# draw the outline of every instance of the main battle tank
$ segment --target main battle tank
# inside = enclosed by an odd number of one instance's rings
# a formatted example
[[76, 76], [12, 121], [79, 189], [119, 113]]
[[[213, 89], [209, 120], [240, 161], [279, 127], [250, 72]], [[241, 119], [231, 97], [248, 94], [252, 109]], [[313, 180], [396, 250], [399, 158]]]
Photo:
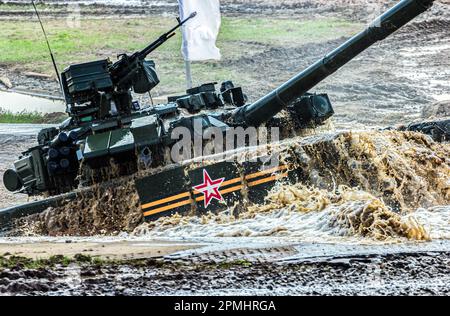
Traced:
[[50, 196], [72, 191], [77, 188], [110, 179], [113, 170], [114, 176], [130, 175], [138, 171], [141, 167], [154, 168], [171, 163], [166, 153], [177, 143], [171, 136], [176, 127], [184, 127], [194, 132], [195, 121], [200, 121], [202, 128], [215, 127], [225, 132], [229, 127], [250, 127], [265, 124], [286, 129], [284, 121], [275, 117], [284, 109], [289, 120], [299, 129], [316, 126], [324, 122], [334, 114], [328, 95], [309, 93], [312, 88], [373, 44], [384, 39], [430, 7], [434, 0], [403, 0], [376, 20], [366, 29], [352, 38], [272, 92], [253, 103], [247, 103], [247, 98], [240, 87], [236, 87], [230, 80], [221, 84], [220, 90], [216, 90], [216, 83], [209, 83], [187, 90], [185, 95], [169, 97], [167, 104], [142, 106], [132, 95], [149, 93], [159, 83], [155, 63], [145, 58], [174, 35], [174, 31], [188, 20], [195, 17], [195, 12], [185, 21], [178, 20], [178, 25], [144, 49], [131, 55], [124, 54], [114, 63], [107, 59], [69, 66], [60, 75], [69, 117], [59, 127], [44, 129], [38, 134], [38, 145], [24, 152], [21, 158], [14, 163], [14, 168], [4, 172], [4, 184], [9, 191], [34, 195], [45, 194]]

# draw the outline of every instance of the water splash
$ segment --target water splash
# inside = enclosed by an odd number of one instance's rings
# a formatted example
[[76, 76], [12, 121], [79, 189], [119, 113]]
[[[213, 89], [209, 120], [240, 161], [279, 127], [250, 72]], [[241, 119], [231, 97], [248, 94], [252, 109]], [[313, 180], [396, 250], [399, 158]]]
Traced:
[[449, 221], [445, 219], [450, 210], [449, 204], [450, 198], [450, 147], [446, 144], [439, 144], [418, 133], [387, 131], [369, 131], [322, 135], [290, 140], [290, 151], [295, 153], [304, 172], [304, 182], [293, 185], [280, 184], [272, 191], [265, 204], [252, 206], [235, 218], [231, 209], [218, 215], [209, 214], [200, 218], [176, 216], [162, 219], [156, 222], [142, 225], [135, 230], [133, 234], [177, 238], [246, 237], [257, 237], [266, 236], [296, 238], [300, 240], [312, 242], [354, 240], [374, 240], [386, 242], [408, 240], [425, 240], [450, 237], [446, 231]]
[[143, 224], [134, 231], [134, 236], [142, 236], [180, 238], [237, 237], [287, 237], [309, 242], [324, 242], [337, 241], [345, 239], [358, 240], [365, 238], [381, 241], [391, 241], [404, 239], [421, 240], [430, 240], [430, 235], [412, 214], [401, 215], [392, 211], [379, 199], [366, 192], [360, 191], [346, 187], [340, 187], [334, 192], [307, 187], [301, 184], [290, 186], [280, 186], [271, 193], [265, 205], [257, 205], [249, 207], [247, 211], [235, 218], [231, 210], [216, 215], [210, 214], [200, 217], [188, 217], [174, 216], [170, 218], [163, 218], [156, 222]]
[[[61, 209], [50, 210], [32, 219], [39, 234], [58, 235], [91, 235], [100, 234], [113, 235], [125, 231], [137, 236], [187, 238], [258, 237], [264, 236], [294, 238], [300, 241], [319, 242], [366, 241], [396, 242], [410, 240], [425, 240], [450, 237], [447, 230], [450, 196], [450, 147], [448, 143], [440, 144], [421, 134], [408, 132], [386, 131], [363, 131], [321, 134], [304, 138], [293, 138], [279, 144], [271, 144], [271, 149], [282, 153], [281, 160], [289, 158], [302, 173], [298, 183], [291, 185], [280, 181], [271, 192], [265, 203], [258, 205], [249, 205], [243, 201], [240, 206], [246, 205], [237, 218], [233, 208], [216, 215], [182, 217], [177, 215], [142, 225], [142, 213], [139, 207], [139, 200], [132, 181], [124, 182], [116, 181], [108, 187], [102, 187]], [[26, 220], [26, 227], [31, 227]]]

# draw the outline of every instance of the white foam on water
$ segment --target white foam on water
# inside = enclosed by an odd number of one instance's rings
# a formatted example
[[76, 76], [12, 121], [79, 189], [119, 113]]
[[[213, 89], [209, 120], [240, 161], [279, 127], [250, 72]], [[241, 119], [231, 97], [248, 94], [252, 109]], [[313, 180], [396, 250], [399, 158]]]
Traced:
[[422, 208], [417, 210], [414, 215], [417, 219], [425, 228], [429, 233], [431, 238], [435, 240], [445, 240], [450, 239], [450, 205], [442, 206], [434, 207], [426, 209]]
[[[227, 212], [214, 216], [209, 220], [197, 217], [188, 217], [173, 225], [156, 225], [150, 229], [140, 227], [135, 231], [135, 235], [157, 238], [200, 240], [206, 242], [224, 242], [229, 243], [233, 240], [242, 244], [252, 241], [278, 242], [321, 243], [360, 244], [376, 244], [405, 243], [410, 240], [403, 236], [397, 236], [378, 239], [370, 235], [364, 236], [353, 228], [346, 225], [338, 218], [343, 209], [358, 209], [364, 205], [365, 201], [356, 201], [341, 205], [332, 205], [321, 211], [304, 213], [288, 208], [279, 209], [266, 213], [256, 214], [253, 218], [236, 219]], [[441, 206], [428, 209], [420, 209], [413, 213], [400, 216], [400, 222], [415, 225], [422, 225], [429, 234], [432, 240], [443, 240], [450, 239], [450, 206]]]

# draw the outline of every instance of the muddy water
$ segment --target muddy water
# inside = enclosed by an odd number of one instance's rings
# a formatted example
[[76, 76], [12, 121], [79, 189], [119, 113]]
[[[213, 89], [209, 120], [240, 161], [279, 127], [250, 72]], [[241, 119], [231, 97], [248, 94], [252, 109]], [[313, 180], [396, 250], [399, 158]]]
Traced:
[[236, 238], [267, 241], [280, 238], [287, 242], [380, 243], [439, 240], [450, 238], [448, 229], [450, 205], [450, 146], [436, 143], [421, 134], [386, 131], [382, 132], [336, 132], [301, 138], [294, 138], [272, 148], [281, 150], [281, 160], [294, 151], [305, 176], [298, 184], [289, 185], [280, 181], [272, 191], [264, 204], [250, 205], [235, 218], [233, 207], [221, 213], [202, 216], [175, 216], [161, 219], [153, 223], [143, 223], [136, 192], [130, 183], [115, 183], [94, 193], [95, 199], [90, 196], [83, 197], [61, 209], [50, 210], [23, 223], [24, 234], [63, 235], [125, 234], [132, 237], [152, 239], [190, 240], [204, 242], [216, 242], [222, 238], [228, 242]]
[[65, 103], [61, 100], [52, 100], [47, 98], [17, 93], [11, 92], [0, 91], [0, 110], [9, 112], [14, 113], [19, 113], [23, 112], [32, 113], [36, 112], [46, 114], [44, 113], [65, 112]]
[[450, 208], [450, 150], [449, 144], [435, 144], [418, 134], [391, 132], [360, 132], [356, 133], [345, 133], [338, 137], [301, 140], [304, 145], [295, 145], [297, 152], [305, 162], [304, 171], [309, 174], [305, 182], [292, 185], [280, 183], [274, 188], [264, 204], [251, 206], [236, 219], [231, 209], [218, 215], [211, 215], [200, 217], [180, 217], [164, 218], [155, 223], [143, 224], [134, 230], [133, 235], [142, 236], [180, 238], [197, 238], [202, 239], [227, 237], [246, 237], [250, 239], [262, 237], [280, 237], [286, 240], [301, 242], [366, 243], [385, 243], [415, 241], [444, 240], [449, 238]]

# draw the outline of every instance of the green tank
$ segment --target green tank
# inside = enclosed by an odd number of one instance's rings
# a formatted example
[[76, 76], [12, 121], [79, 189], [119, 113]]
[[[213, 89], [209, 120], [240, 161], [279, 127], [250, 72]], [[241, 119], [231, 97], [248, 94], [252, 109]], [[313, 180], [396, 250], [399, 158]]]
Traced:
[[[328, 95], [311, 93], [311, 89], [373, 44], [387, 37], [432, 6], [433, 0], [403, 0], [379, 17], [367, 28], [270, 93], [253, 103], [249, 103], [243, 89], [226, 80], [217, 90], [216, 83], [209, 83], [187, 90], [184, 95], [169, 97], [166, 104], [144, 106], [132, 98], [132, 92], [139, 94], [149, 93], [159, 82], [155, 62], [147, 58], [151, 53], [174, 35], [174, 31], [195, 16], [195, 12], [184, 21], [179, 20], [177, 25], [141, 51], [129, 55], [123, 53], [115, 63], [107, 59], [69, 66], [60, 75], [69, 118], [58, 127], [45, 129], [38, 134], [38, 145], [26, 151], [4, 175], [4, 184], [8, 190], [25, 194], [54, 196], [117, 177], [134, 174], [143, 167], [150, 169], [174, 163], [167, 154], [178, 141], [172, 137], [174, 131], [180, 126], [196, 134], [195, 125], [198, 121], [202, 131], [213, 126], [224, 133], [231, 127], [257, 127], [262, 125], [281, 128], [281, 137], [289, 137], [291, 128], [298, 130], [323, 124], [334, 112]], [[148, 202], [153, 190], [162, 194], [156, 183], [163, 187], [171, 176], [167, 175], [157, 181], [141, 180], [139, 189], [142, 200]], [[283, 110], [287, 115], [276, 117]]]

